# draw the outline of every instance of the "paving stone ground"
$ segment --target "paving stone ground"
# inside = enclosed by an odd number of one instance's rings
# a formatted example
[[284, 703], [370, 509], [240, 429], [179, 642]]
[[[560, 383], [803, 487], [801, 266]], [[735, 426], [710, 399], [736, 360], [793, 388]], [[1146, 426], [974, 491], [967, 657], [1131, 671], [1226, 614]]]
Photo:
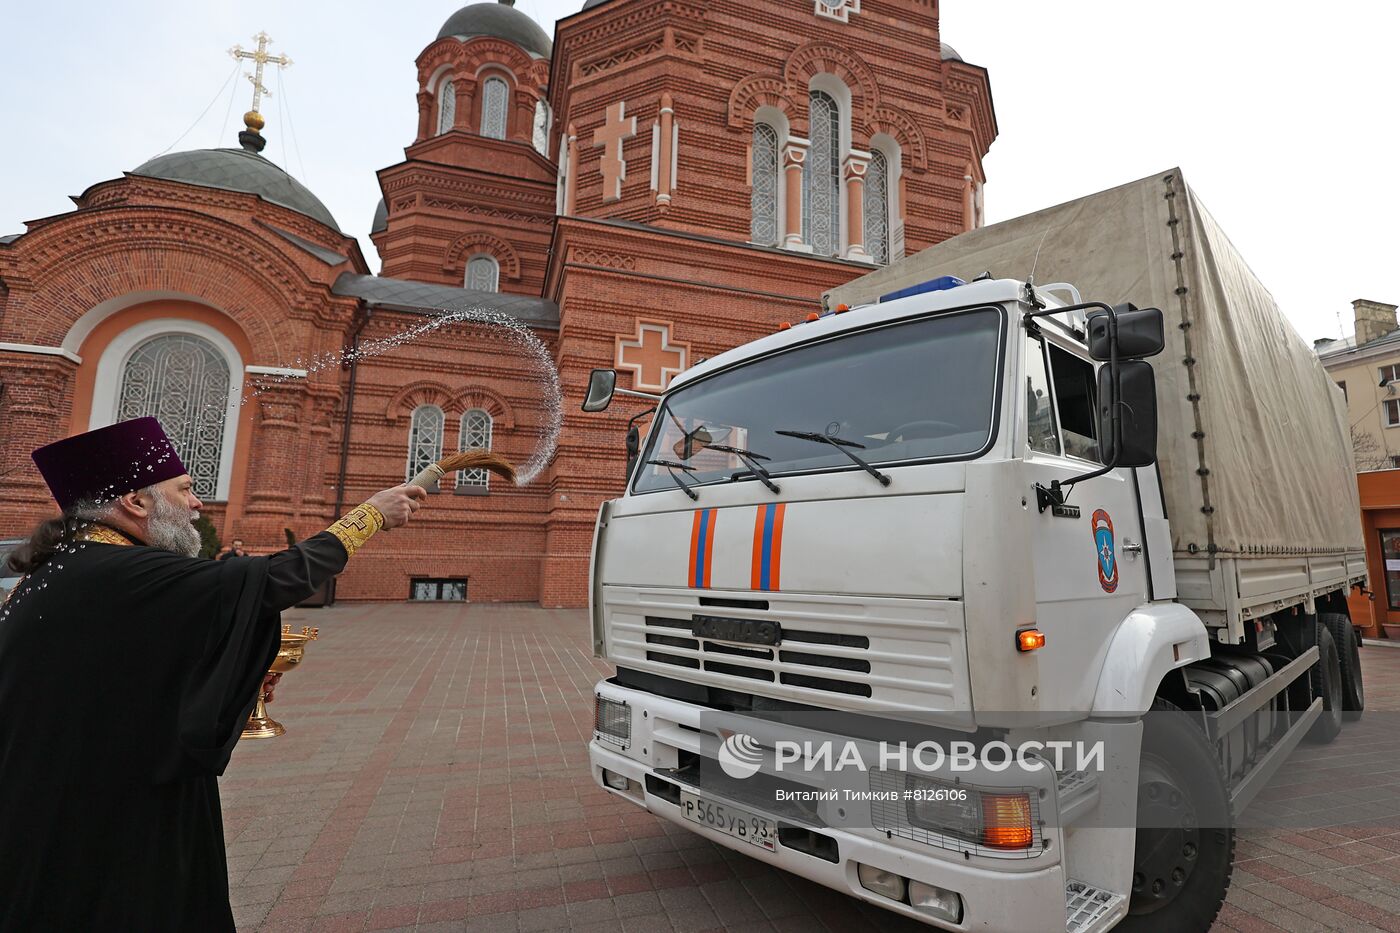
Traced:
[[[285, 677], [270, 711], [289, 728], [283, 738], [240, 742], [222, 785], [233, 906], [240, 930], [307, 931], [408, 929], [524, 933], [531, 931], [910, 931], [928, 929], [707, 842], [595, 788], [589, 778], [586, 746], [592, 726], [591, 687], [611, 669], [591, 656], [585, 613], [520, 606], [392, 604], [289, 612], [285, 621], [322, 628], [302, 668]], [[1302, 746], [1258, 804], [1274, 813], [1336, 811], [1333, 830], [1246, 829], [1241, 834], [1234, 883], [1216, 929], [1223, 931], [1400, 930], [1400, 649], [1364, 648], [1369, 714], [1328, 747]]]

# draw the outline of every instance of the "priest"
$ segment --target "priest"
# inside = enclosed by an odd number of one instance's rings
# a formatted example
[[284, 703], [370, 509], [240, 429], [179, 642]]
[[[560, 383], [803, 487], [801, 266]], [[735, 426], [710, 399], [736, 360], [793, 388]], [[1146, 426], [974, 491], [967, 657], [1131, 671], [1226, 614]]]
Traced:
[[422, 488], [401, 485], [378, 493], [317, 535], [276, 554], [216, 561], [199, 558], [200, 536], [192, 524], [202, 504], [173, 446], [155, 418], [142, 418], [72, 437], [34, 451], [33, 458], [62, 512], [45, 523], [10, 558], [13, 570], [26, 575], [0, 609], [0, 931], [233, 931], [217, 778], [225, 769], [280, 642], [280, 612], [310, 596], [380, 530], [404, 525], [425, 499]]

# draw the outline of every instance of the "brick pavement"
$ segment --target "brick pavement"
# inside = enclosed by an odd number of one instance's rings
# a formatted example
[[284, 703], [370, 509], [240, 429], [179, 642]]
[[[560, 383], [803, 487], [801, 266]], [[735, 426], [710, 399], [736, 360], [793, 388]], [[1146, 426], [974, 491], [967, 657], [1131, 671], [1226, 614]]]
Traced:
[[[286, 621], [322, 627], [302, 669], [285, 677], [271, 712], [289, 727], [284, 738], [240, 743], [222, 785], [234, 912], [241, 930], [294, 931], [368, 930], [599, 931], [922, 930], [927, 929], [712, 844], [594, 788], [588, 776], [586, 745], [592, 726], [591, 686], [609, 668], [591, 657], [585, 613], [506, 605], [412, 606], [392, 603], [289, 613]], [[1218, 931], [1400, 930], [1400, 836], [1394, 814], [1400, 799], [1400, 731], [1382, 716], [1368, 716], [1328, 747], [1303, 746], [1258, 804], [1278, 812], [1349, 808], [1338, 815], [1358, 822], [1335, 831], [1243, 830], [1235, 879]], [[1400, 710], [1400, 649], [1363, 649], [1371, 710]], [[1386, 825], [1374, 824], [1377, 798], [1391, 802]]]

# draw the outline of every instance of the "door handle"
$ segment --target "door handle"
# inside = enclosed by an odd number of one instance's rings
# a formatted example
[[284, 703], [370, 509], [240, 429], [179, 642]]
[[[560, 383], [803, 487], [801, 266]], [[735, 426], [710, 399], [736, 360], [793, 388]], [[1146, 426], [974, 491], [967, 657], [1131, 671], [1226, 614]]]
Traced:
[[1143, 548], [1140, 543], [1135, 543], [1130, 540], [1125, 538], [1123, 542], [1122, 549], [1124, 553], [1134, 558], [1134, 559], [1141, 555]]

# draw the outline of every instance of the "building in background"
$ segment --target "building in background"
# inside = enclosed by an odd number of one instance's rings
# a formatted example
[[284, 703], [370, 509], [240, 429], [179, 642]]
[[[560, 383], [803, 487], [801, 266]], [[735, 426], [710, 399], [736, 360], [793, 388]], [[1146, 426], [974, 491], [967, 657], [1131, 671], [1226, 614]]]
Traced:
[[1370, 595], [1351, 595], [1351, 618], [1374, 638], [1384, 633], [1400, 639], [1400, 328], [1396, 305], [1363, 299], [1354, 300], [1354, 335], [1337, 340], [1321, 340], [1314, 343], [1324, 368], [1344, 391], [1356, 462], [1371, 591]]
[[933, 0], [769, 2], [743, 6], [637, 0], [590, 0], [548, 33], [508, 2], [471, 4], [450, 15], [416, 60], [418, 129], [402, 161], [377, 172], [383, 200], [371, 227], [382, 270], [373, 276], [357, 245], [313, 194], [263, 155], [262, 117], [251, 111], [239, 147], [165, 154], [82, 193], [71, 212], [30, 222], [25, 233], [0, 237], [0, 540], [24, 533], [52, 508], [28, 451], [63, 436], [146, 413], [163, 419], [225, 539], [238, 534], [257, 552], [281, 546], [284, 527], [301, 536], [323, 528], [341, 510], [453, 449], [485, 445], [521, 462], [533, 451], [545, 417], [537, 375], [507, 329], [462, 323], [342, 367], [334, 361], [347, 349], [382, 346], [443, 308], [484, 307], [513, 318], [546, 346], [558, 367], [568, 401], [557, 457], [532, 485], [504, 488], [487, 474], [463, 476], [410, 526], [356, 560], [339, 582], [339, 598], [516, 600], [583, 606], [596, 508], [621, 490], [627, 406], [585, 418], [576, 409], [591, 367], [618, 367], [623, 387], [659, 392], [679, 370], [815, 310], [822, 291], [982, 222], [983, 158], [997, 133], [987, 74], [942, 43]]

